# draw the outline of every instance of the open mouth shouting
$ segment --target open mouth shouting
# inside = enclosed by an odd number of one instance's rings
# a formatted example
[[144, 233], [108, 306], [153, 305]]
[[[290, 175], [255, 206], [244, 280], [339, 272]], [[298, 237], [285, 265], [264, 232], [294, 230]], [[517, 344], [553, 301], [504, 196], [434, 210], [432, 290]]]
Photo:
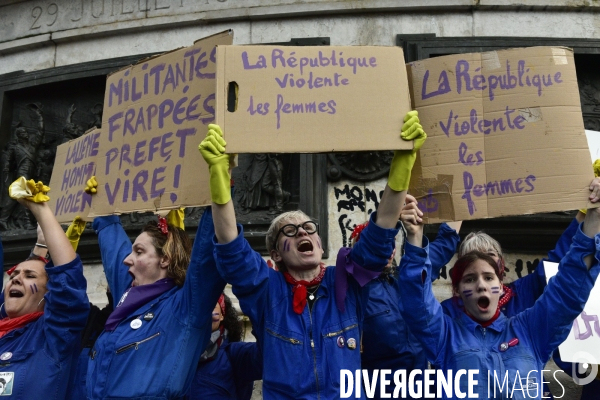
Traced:
[[297, 248], [298, 252], [303, 253], [301, 254], [312, 255], [313, 253], [313, 244], [309, 240], [303, 239], [305, 240], [302, 240], [298, 243]]
[[24, 294], [22, 291], [13, 288], [9, 292], [9, 297], [12, 298], [21, 298], [25, 295]]
[[480, 297], [477, 302], [477, 306], [478, 306], [480, 312], [485, 313], [489, 311], [490, 299], [486, 297]]

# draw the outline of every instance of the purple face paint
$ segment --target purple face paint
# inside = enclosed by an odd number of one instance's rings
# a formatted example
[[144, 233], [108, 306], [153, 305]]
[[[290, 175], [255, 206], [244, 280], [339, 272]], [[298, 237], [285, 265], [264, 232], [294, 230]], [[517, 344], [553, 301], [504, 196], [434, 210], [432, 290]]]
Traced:
[[38, 291], [38, 289], [36, 284], [35, 283], [33, 284], [36, 294]]
[[288, 246], [289, 244], [287, 238], [285, 241], [284, 239], [283, 250], [285, 251], [289, 251], [289, 247]]
[[464, 297], [468, 297], [472, 296], [473, 293], [472, 292], [474, 291], [470, 290], [464, 290], [463, 293], [466, 296]]
[[492, 287], [491, 290], [492, 293], [496, 294], [500, 292], [500, 287]]

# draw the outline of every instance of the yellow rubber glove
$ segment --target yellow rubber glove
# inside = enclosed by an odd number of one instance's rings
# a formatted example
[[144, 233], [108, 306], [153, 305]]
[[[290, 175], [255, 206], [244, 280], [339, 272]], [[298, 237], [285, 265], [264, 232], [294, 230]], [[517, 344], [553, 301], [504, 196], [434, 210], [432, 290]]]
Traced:
[[33, 179], [27, 181], [25, 177], [20, 177], [9, 186], [9, 196], [14, 199], [24, 199], [38, 203], [50, 201], [47, 194], [51, 189], [40, 181], [36, 183]]
[[98, 182], [97, 181], [95, 176], [92, 176], [91, 178], [87, 180], [85, 189], [84, 189], [86, 193], [90, 194], [94, 194], [97, 193]]
[[166, 217], [167, 222], [171, 225], [179, 228], [183, 230], [185, 230], [184, 219], [184, 208], [180, 208], [178, 209], [170, 210]]
[[78, 245], [81, 235], [85, 229], [86, 223], [78, 216], [77, 215], [67, 229], [66, 235], [70, 242], [75, 252], [77, 249]]
[[211, 196], [212, 201], [217, 204], [225, 204], [231, 200], [231, 193], [229, 169], [229, 155], [225, 153], [226, 142], [223, 138], [223, 134], [220, 127], [215, 124], [209, 124], [207, 134], [204, 140], [199, 145], [199, 150], [209, 167]]
[[412, 168], [416, 159], [418, 149], [423, 145], [427, 136], [420, 124], [417, 111], [409, 111], [404, 118], [404, 124], [402, 128], [401, 137], [404, 140], [413, 140], [414, 146], [412, 150], [396, 150], [391, 165], [388, 180], [388, 186], [395, 191], [402, 191], [408, 189], [411, 175]]

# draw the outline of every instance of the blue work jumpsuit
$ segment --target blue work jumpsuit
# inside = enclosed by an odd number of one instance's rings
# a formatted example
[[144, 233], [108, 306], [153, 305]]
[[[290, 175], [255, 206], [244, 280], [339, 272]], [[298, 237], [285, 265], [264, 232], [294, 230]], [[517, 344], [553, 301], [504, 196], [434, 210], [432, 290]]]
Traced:
[[0, 339], [0, 377], [5, 381], [4, 388], [0, 396], [12, 393], [12, 398], [27, 399], [61, 400], [65, 398], [75, 379], [75, 371], [80, 350], [81, 333], [85, 326], [89, 309], [89, 302], [86, 292], [87, 284], [83, 274], [83, 267], [78, 255], [74, 260], [64, 265], [56, 266], [51, 262], [46, 265], [46, 271], [48, 275], [47, 292], [45, 296], [44, 314], [38, 319], [21, 328], [13, 330]]
[[[427, 238], [424, 239], [424, 249], [408, 244], [400, 266], [400, 279], [402, 283], [401, 297], [404, 309], [403, 315], [415, 335], [421, 342], [429, 360], [439, 366], [442, 371], [467, 369], [478, 370], [476, 392], [480, 398], [501, 397], [498, 387], [495, 395], [487, 393], [494, 390], [494, 372], [501, 383], [507, 375], [507, 385], [503, 385], [504, 395], [515, 386], [529, 388], [528, 397], [520, 390], [508, 392], [516, 399], [527, 398], [541, 398], [542, 370], [555, 348], [567, 337], [571, 324], [583, 308], [600, 270], [598, 259], [600, 255], [600, 235], [589, 239], [579, 228], [568, 253], [561, 262], [560, 272], [549, 283], [544, 293], [532, 307], [511, 318], [506, 318], [502, 312], [492, 324], [485, 328], [462, 312], [456, 312], [454, 317], [445, 314], [433, 294], [431, 284], [427, 278], [431, 273], [431, 266], [427, 254]], [[583, 256], [594, 254], [593, 266], [589, 271], [583, 261]], [[462, 392], [467, 391], [467, 379], [463, 375], [459, 387]], [[511, 342], [516, 338], [518, 343], [502, 352], [502, 345]]]
[[[396, 276], [391, 276], [387, 279], [381, 277], [370, 282], [364, 288], [368, 293], [368, 301], [366, 306], [363, 336], [362, 368], [368, 370], [370, 375], [377, 369], [389, 369], [393, 372], [397, 370], [406, 370], [408, 375], [413, 369], [424, 370], [428, 368], [427, 359], [420, 343], [410, 331], [409, 327], [401, 316], [401, 307], [400, 296], [401, 284]], [[439, 229], [437, 238], [430, 245], [430, 258], [434, 270], [438, 271], [451, 260], [456, 251], [460, 238], [454, 229], [443, 223]], [[379, 399], [380, 394], [379, 379], [378, 380], [374, 398]], [[391, 388], [387, 393], [392, 394]]]
[[[334, 399], [340, 397], [340, 369], [347, 369], [353, 371], [361, 368], [360, 351], [361, 334], [367, 295], [353, 278], [349, 278], [345, 301], [345, 312], [340, 312], [335, 301], [335, 267], [328, 267], [318, 290], [312, 309], [307, 305], [300, 315], [293, 311], [291, 285], [286, 282], [282, 273], [270, 269], [260, 255], [252, 249], [243, 236], [243, 227], [238, 225], [239, 236], [228, 244], [215, 244], [215, 256], [218, 268], [224, 279], [232, 284], [233, 291], [239, 300], [243, 312], [250, 317], [254, 334], [263, 353], [263, 395], [265, 400], [276, 399]], [[398, 229], [384, 229], [375, 225], [376, 213], [372, 213], [369, 225], [361, 234], [361, 239], [354, 247], [348, 257], [356, 264], [368, 270], [381, 271], [392, 253]]]
[[[208, 343], [211, 333], [211, 313], [225, 285], [214, 264], [212, 240], [214, 228], [210, 209], [206, 209], [199, 224], [185, 281], [183, 287], [174, 287], [138, 309], [118, 324], [113, 332], [105, 331], [100, 335], [91, 351], [87, 375], [87, 396], [91, 399], [123, 398], [134, 399], [170, 399], [183, 397], [189, 388], [201, 355]], [[103, 264], [110, 289], [115, 299], [120, 299], [125, 290], [131, 286], [132, 280], [123, 261], [131, 251], [131, 243], [116, 216], [98, 218], [94, 219], [93, 228], [98, 232]], [[135, 318], [141, 321], [141, 326], [130, 325]]]

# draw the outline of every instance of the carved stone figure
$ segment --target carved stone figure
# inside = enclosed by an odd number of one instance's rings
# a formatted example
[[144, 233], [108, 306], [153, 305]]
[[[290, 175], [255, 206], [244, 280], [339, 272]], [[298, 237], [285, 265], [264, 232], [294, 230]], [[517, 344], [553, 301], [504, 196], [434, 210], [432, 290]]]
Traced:
[[91, 112], [93, 116], [93, 120], [88, 124], [88, 129], [90, 129], [94, 127], [99, 128], [101, 127], [102, 121], [103, 104], [101, 103], [96, 103], [93, 108], [90, 109], [90, 113]]
[[72, 122], [72, 118], [74, 113], [75, 113], [76, 109], [74, 104], [72, 104], [68, 111], [66, 123], [63, 129], [64, 136], [63, 136], [61, 144], [80, 137], [85, 132], [84, 128]]
[[280, 154], [253, 154], [252, 159], [246, 171], [243, 176], [243, 184], [235, 188], [241, 192], [239, 202], [243, 214], [261, 208], [269, 208], [269, 214], [275, 214], [283, 212], [283, 203], [289, 199], [290, 193], [283, 190], [282, 182], [283, 174], [283, 165]]
[[[33, 103], [28, 105], [28, 108], [36, 114], [38, 121], [38, 128], [31, 133], [18, 122], [15, 132], [16, 141], [13, 141], [6, 149], [3, 155], [2, 175], [4, 178], [3, 186], [7, 189], [11, 182], [18, 177], [23, 176], [29, 179], [35, 178], [36, 168], [36, 157], [37, 151], [44, 138], [44, 123], [41, 105]], [[9, 219], [18, 203], [10, 198], [6, 189], [0, 195], [0, 203], [2, 206], [0, 213], [0, 230], [7, 230], [9, 227]], [[23, 227], [27, 229], [35, 229], [29, 218], [25, 218]]]
[[54, 164], [55, 152], [51, 149], [41, 149], [38, 153], [36, 171], [34, 179], [37, 181], [39, 180], [48, 185], [50, 181]]

